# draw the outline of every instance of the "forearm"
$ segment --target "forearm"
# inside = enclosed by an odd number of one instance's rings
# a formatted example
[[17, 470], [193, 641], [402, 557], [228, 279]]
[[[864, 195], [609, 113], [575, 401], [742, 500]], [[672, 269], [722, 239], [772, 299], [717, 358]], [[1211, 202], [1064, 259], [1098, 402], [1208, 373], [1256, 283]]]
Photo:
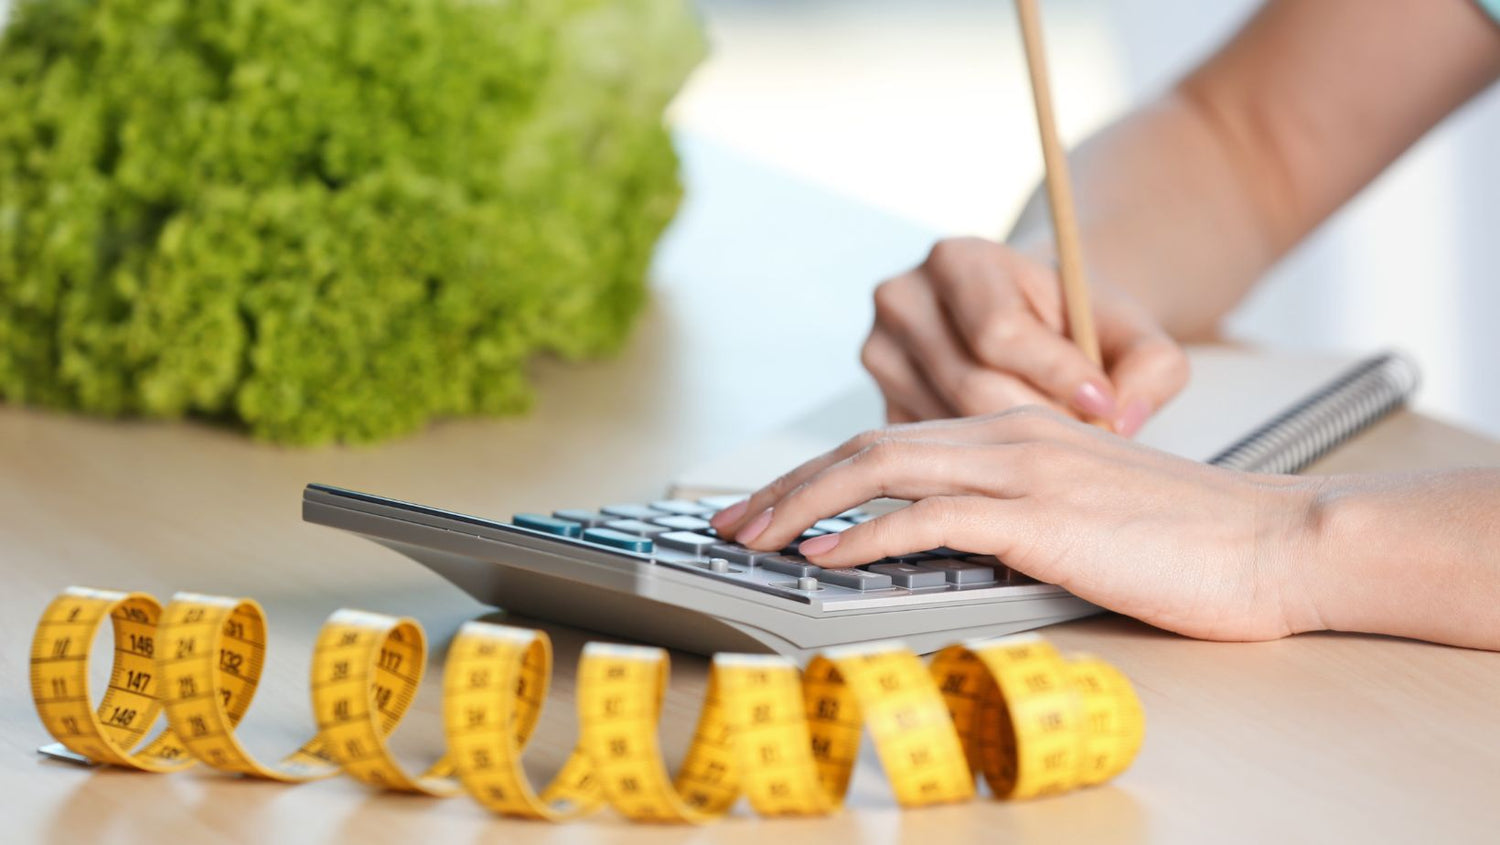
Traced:
[[[1347, 201], [1441, 119], [1500, 76], [1500, 31], [1471, 0], [1270, 0], [1233, 40], [1157, 103], [1133, 113], [1082, 145], [1072, 157], [1085, 256], [1092, 278], [1121, 287], [1142, 301], [1170, 333], [1180, 338], [1207, 334], [1266, 268]], [[1047, 256], [1052, 238], [1043, 198], [1034, 194], [1011, 239], [1025, 250]]]
[[1310, 543], [1297, 570], [1306, 616], [1292, 621], [1295, 628], [1382, 633], [1470, 647], [1500, 650], [1500, 469], [1479, 469], [1396, 476], [1382, 475], [1333, 477], [1322, 481], [1312, 509]]
[[[1088, 140], [1070, 154], [1081, 233], [1090, 278], [1121, 288], [1143, 304], [1173, 337], [1190, 338], [1207, 335], [1278, 255], [1260, 204], [1253, 199], [1254, 166], [1227, 154], [1224, 143], [1190, 98], [1175, 93], [1132, 113]], [[1045, 192], [1039, 188], [1029, 201], [1007, 241], [1019, 249], [1045, 260], [1053, 257], [1053, 236]]]

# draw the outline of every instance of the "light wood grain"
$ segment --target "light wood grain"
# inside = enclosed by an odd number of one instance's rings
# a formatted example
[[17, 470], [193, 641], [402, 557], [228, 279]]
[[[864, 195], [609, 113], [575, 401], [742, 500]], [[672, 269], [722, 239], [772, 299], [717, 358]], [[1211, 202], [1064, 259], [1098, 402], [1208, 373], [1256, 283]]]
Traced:
[[[903, 841], [916, 836], [1005, 837], [1022, 842], [1265, 841], [1294, 826], [1302, 839], [1473, 839], [1500, 822], [1490, 786], [1500, 766], [1500, 723], [1492, 717], [1500, 681], [1495, 655], [1377, 637], [1313, 635], [1261, 645], [1200, 644], [1112, 616], [1051, 628], [1046, 634], [1066, 649], [1097, 652], [1126, 671], [1140, 691], [1149, 719], [1147, 742], [1135, 766], [1110, 787], [1022, 805], [989, 803], [903, 813], [894, 808], [873, 756], [861, 760], [849, 813], [830, 820], [769, 823], [741, 813], [707, 833], [630, 827], [607, 816], [562, 828], [493, 819], [467, 799], [444, 801], [374, 794], [345, 779], [293, 787], [240, 781], [201, 772], [162, 777], [78, 769], [34, 756], [44, 735], [26, 697], [24, 669], [31, 624], [53, 592], [70, 583], [170, 592], [178, 588], [259, 597], [270, 612], [272, 638], [267, 679], [244, 730], [252, 749], [268, 756], [291, 748], [311, 726], [305, 690], [310, 645], [320, 620], [339, 605], [410, 614], [421, 620], [436, 640], [434, 660], [458, 623], [488, 612], [417, 565], [362, 540], [298, 522], [297, 497], [302, 482], [317, 477], [501, 515], [532, 501], [561, 502], [592, 484], [607, 498], [632, 492], [633, 479], [601, 480], [596, 472], [551, 464], [547, 416], [584, 411], [592, 400], [567, 378], [558, 378], [545, 416], [525, 422], [448, 425], [389, 449], [305, 453], [270, 449], [195, 425], [109, 424], [12, 409], [0, 411], [0, 508], [7, 583], [0, 601], [0, 777], [12, 834], [30, 841], [140, 840], [163, 828], [200, 841], [315, 841], [334, 837], [389, 841], [423, 837], [472, 839], [487, 833], [540, 841], [603, 837], [623, 841], [699, 838], [751, 841], [772, 834], [790, 841]], [[1329, 471], [1500, 462], [1500, 445], [1420, 416], [1404, 413], [1372, 429], [1318, 468]], [[560, 674], [532, 756], [538, 778], [557, 766], [572, 743], [571, 673], [586, 633], [544, 624], [557, 640]], [[700, 659], [676, 654], [664, 728], [668, 754], [682, 754], [702, 696], [705, 665]], [[415, 766], [441, 748], [435, 672], [396, 740]]]
[[1046, 174], [1046, 182], [1069, 335], [1095, 365], [1102, 365], [1101, 351], [1095, 329], [1068, 160], [1057, 131], [1041, 16], [1037, 0], [1015, 0], [1023, 41]]

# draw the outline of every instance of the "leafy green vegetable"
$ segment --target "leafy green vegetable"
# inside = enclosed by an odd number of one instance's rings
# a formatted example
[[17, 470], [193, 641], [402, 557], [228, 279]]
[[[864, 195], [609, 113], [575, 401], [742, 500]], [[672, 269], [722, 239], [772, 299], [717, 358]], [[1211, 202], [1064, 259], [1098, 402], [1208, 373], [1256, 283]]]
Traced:
[[530, 402], [525, 362], [540, 351], [577, 359], [618, 349], [645, 297], [644, 274], [654, 242], [675, 210], [681, 190], [661, 111], [701, 52], [701, 39], [683, 0], [21, 0], [0, 40], [0, 399], [106, 415], [203, 416], [229, 420], [270, 441], [304, 444], [369, 441], [409, 432], [438, 416], [518, 412]]

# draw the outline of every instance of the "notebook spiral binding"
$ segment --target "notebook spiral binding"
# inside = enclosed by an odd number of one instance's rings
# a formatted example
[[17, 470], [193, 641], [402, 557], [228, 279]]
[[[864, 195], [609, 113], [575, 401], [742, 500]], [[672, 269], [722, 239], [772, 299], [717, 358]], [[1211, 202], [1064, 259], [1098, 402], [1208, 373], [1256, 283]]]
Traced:
[[1210, 464], [1236, 470], [1269, 473], [1294, 473], [1401, 405], [1419, 384], [1419, 372], [1414, 362], [1400, 353], [1386, 352], [1360, 363], [1322, 390], [1284, 412], [1210, 460]]

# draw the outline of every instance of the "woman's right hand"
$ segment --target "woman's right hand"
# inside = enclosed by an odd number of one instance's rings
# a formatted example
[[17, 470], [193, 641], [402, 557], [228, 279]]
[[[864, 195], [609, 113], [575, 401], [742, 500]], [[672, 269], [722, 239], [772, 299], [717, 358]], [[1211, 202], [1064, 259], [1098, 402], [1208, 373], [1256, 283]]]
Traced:
[[893, 423], [991, 413], [1030, 403], [1048, 406], [1082, 419], [1103, 421], [1120, 434], [1132, 437], [1147, 418], [1183, 388], [1188, 374], [1187, 357], [1145, 309], [1124, 293], [1099, 283], [1092, 286], [1095, 321], [1105, 368], [1096, 367], [1066, 335], [1059, 277], [1053, 268], [1006, 246], [976, 237], [940, 240], [920, 267], [882, 283], [875, 291], [875, 322], [860, 356], [885, 396], [888, 420]]

